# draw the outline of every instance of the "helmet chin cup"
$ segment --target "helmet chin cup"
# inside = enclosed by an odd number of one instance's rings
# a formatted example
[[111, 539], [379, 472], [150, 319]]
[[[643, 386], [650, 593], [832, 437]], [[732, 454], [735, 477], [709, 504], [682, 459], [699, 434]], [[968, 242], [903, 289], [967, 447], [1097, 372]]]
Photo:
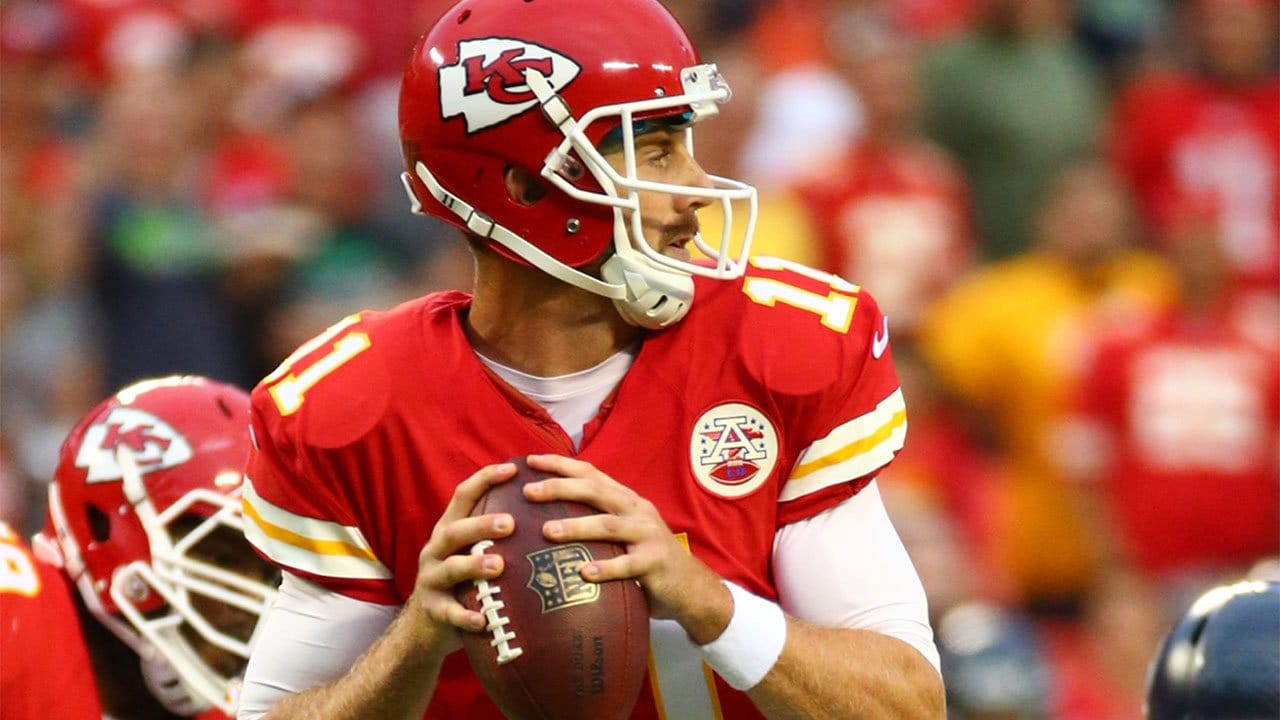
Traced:
[[694, 283], [691, 275], [659, 266], [640, 255], [628, 257], [616, 254], [605, 262], [601, 270], [603, 277], [607, 282], [626, 286], [626, 298], [613, 300], [615, 305], [621, 315], [628, 323], [648, 329], [661, 329], [678, 322], [687, 312], [694, 296]]
[[190, 717], [211, 709], [212, 705], [193, 692], [167, 657], [151, 644], [145, 642], [139, 655], [144, 684], [153, 697], [169, 712], [185, 717]]

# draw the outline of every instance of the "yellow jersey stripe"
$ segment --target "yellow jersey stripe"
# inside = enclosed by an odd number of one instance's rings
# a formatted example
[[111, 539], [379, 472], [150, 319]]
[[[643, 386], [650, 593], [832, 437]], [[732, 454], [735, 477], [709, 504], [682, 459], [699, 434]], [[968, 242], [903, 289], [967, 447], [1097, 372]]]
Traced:
[[316, 554], [352, 557], [375, 562], [380, 562], [370, 549], [338, 540], [319, 540], [307, 537], [265, 520], [245, 497], [242, 501], [243, 513], [254, 522], [266, 537]]
[[854, 441], [826, 455], [795, 467], [788, 480], [797, 480], [827, 467], [841, 463], [871, 450], [892, 436], [894, 431], [906, 423], [906, 410], [902, 409], [895, 412], [892, 416], [869, 435]]

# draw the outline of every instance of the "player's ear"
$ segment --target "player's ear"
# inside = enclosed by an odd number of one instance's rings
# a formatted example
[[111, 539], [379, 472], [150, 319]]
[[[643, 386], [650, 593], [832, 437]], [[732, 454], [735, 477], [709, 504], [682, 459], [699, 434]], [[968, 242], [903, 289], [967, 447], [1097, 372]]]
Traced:
[[544, 197], [547, 192], [547, 187], [538, 177], [523, 168], [515, 166], [508, 166], [504, 174], [504, 182], [508, 194], [515, 202], [528, 206], [533, 205]]

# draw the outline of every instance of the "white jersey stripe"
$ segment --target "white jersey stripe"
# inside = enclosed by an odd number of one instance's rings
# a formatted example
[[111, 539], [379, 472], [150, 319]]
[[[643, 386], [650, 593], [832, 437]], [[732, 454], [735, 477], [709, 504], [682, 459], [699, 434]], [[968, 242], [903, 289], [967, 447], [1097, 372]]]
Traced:
[[902, 448], [906, 433], [906, 425], [905, 421], [893, 428], [885, 439], [869, 450], [842, 462], [822, 468], [799, 479], [789, 479], [785, 484], [779, 496], [779, 502], [793, 500], [825, 488], [836, 485], [871, 474], [889, 462], [896, 451]]
[[251, 521], [245, 523], [245, 537], [256, 548], [276, 563], [293, 570], [318, 576], [331, 578], [383, 580], [391, 577], [389, 570], [379, 562], [366, 560], [351, 556], [318, 554], [287, 543], [278, 541], [265, 534], [260, 526]]
[[243, 484], [242, 503], [246, 520], [245, 537], [264, 554], [283, 565], [305, 572], [330, 577], [373, 579], [390, 579], [390, 572], [378, 559], [358, 528], [298, 515], [267, 501], [257, 494], [250, 479], [246, 477]]
[[904, 399], [899, 387], [869, 412], [837, 426], [825, 436], [811, 444], [800, 456], [779, 497], [780, 501], [791, 500], [823, 488], [870, 474], [891, 460], [895, 451], [902, 449], [907, 425]]
[[869, 412], [846, 422], [831, 430], [826, 436], [815, 441], [802, 453], [791, 475], [791, 479], [798, 479], [829, 465], [849, 459], [854, 456], [850, 452], [851, 448], [857, 449], [860, 444], [880, 433], [884, 434], [887, 426], [892, 426], [905, 410], [905, 403], [900, 387], [879, 403]]

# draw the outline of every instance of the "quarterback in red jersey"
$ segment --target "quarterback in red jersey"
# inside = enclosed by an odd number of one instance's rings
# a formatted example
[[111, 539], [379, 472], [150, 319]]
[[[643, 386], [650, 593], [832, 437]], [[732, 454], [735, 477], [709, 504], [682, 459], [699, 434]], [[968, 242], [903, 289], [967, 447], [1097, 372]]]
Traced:
[[57, 568], [37, 560], [7, 525], [0, 522], [0, 659], [0, 699], [5, 720], [40, 720], [51, 717], [73, 720], [100, 720], [102, 713], [91, 667], [74, 608], [64, 580]]
[[[645, 591], [652, 619], [649, 688], [631, 718], [942, 717], [942, 689], [923, 590], [879, 499], [874, 477], [904, 443], [905, 410], [888, 349], [888, 323], [869, 294], [837, 277], [771, 258], [747, 259], [755, 193], [748, 185], [706, 174], [692, 157], [691, 126], [716, 114], [730, 92], [713, 65], [702, 64], [681, 28], [655, 0], [522, 2], [466, 0], [447, 13], [415, 48], [401, 91], [401, 132], [408, 171], [404, 181], [414, 205], [465, 230], [476, 258], [476, 294], [437, 293], [390, 310], [351, 315], [299, 349], [253, 391], [253, 452], [245, 483], [246, 534], [260, 552], [286, 570], [279, 600], [267, 616], [246, 674], [240, 718], [500, 718], [457, 649], [458, 633], [483, 630], [484, 616], [465, 610], [451, 594], [456, 583], [501, 576], [501, 558], [464, 554], [475, 542], [511, 533], [510, 515], [467, 516], [485, 489], [513, 477], [515, 455], [552, 478], [525, 488], [530, 501], [577, 500], [601, 514], [543, 525], [552, 542], [610, 540], [627, 545], [624, 556], [581, 566], [586, 582], [635, 579]], [[724, 231], [709, 243], [699, 235], [696, 211], [714, 202], [727, 214]], [[750, 206], [740, 243], [729, 208], [735, 199]], [[690, 241], [711, 259], [693, 262]]]
[[37, 557], [62, 571], [76, 588], [81, 627], [97, 679], [103, 710], [118, 719], [199, 717], [203, 720], [222, 720], [233, 715], [240, 676], [257, 621], [276, 593], [268, 582], [275, 574], [244, 542], [239, 498], [243, 465], [248, 452], [248, 395], [235, 387], [196, 377], [170, 377], [137, 382], [103, 401], [80, 420], [65, 440], [50, 491], [47, 526], [32, 541]]

